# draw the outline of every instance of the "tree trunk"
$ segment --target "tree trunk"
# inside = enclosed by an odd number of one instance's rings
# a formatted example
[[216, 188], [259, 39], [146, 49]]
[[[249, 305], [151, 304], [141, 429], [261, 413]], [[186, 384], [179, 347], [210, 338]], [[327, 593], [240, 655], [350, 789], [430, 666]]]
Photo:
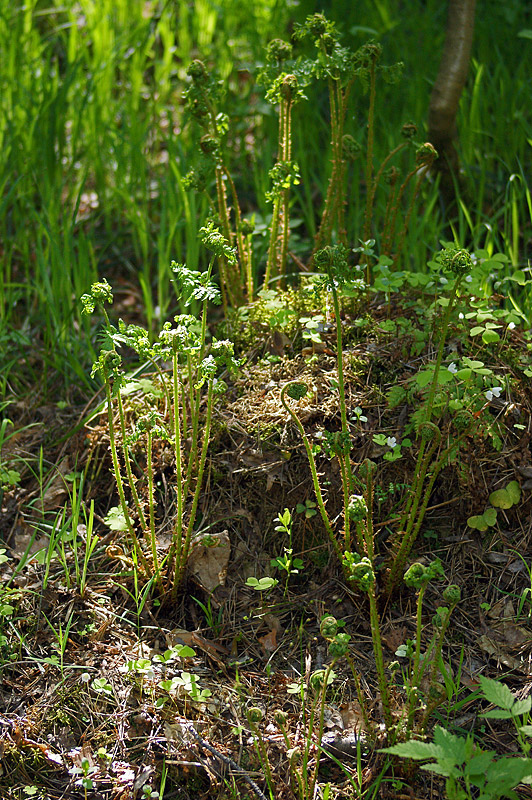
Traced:
[[431, 95], [428, 119], [428, 139], [438, 151], [439, 157], [435, 165], [441, 175], [440, 190], [446, 206], [452, 206], [456, 200], [455, 184], [459, 179], [459, 161], [455, 143], [457, 136], [456, 118], [460, 97], [467, 77], [474, 29], [475, 6], [476, 0], [449, 0], [445, 42], [438, 73]]

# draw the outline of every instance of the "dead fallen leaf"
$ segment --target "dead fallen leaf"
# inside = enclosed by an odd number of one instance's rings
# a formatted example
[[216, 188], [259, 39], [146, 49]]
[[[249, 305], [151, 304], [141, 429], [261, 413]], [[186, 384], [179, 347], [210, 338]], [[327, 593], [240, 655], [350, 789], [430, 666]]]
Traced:
[[193, 544], [188, 563], [189, 569], [201, 585], [206, 591], [211, 592], [217, 587], [225, 584], [226, 577], [231, 548], [228, 530], [219, 533], [200, 536]]
[[528, 668], [525, 661], [512, 655], [512, 651], [517, 651], [523, 644], [532, 642], [532, 633], [524, 627], [516, 624], [515, 619], [515, 608], [510, 598], [505, 597], [498, 600], [489, 610], [486, 617], [491, 620], [488, 629], [478, 640], [479, 647], [485, 652], [509, 668], [528, 673]]
[[193, 648], [200, 648], [213, 658], [217, 658], [218, 654], [223, 655], [230, 655], [229, 651], [224, 647], [212, 641], [206, 639], [194, 631], [190, 632], [183, 629], [174, 629], [165, 635], [167, 646], [171, 648], [177, 645], [187, 645]]
[[390, 651], [394, 653], [397, 651], [398, 647], [404, 643], [406, 639], [406, 626], [400, 626], [398, 627], [393, 627], [382, 636], [383, 642]]
[[343, 724], [344, 730], [361, 731], [365, 731], [365, 727], [364, 716], [360, 705], [358, 701], [354, 700], [341, 704], [339, 708]]
[[47, 485], [43, 495], [38, 505], [39, 509], [46, 511], [54, 510], [61, 506], [66, 499], [68, 494], [67, 486], [65, 480], [65, 475], [72, 471], [70, 459], [67, 455], [60, 463], [56, 465], [54, 475], [52, 479]]
[[479, 647], [489, 655], [512, 670], [523, 671], [524, 665], [514, 657], [509, 655], [498, 643], [494, 641], [487, 635], [482, 635], [477, 641]]
[[273, 652], [277, 649], [277, 635], [275, 630], [270, 630], [268, 633], [261, 637], [258, 637], [258, 641], [261, 645], [266, 653], [269, 654]]

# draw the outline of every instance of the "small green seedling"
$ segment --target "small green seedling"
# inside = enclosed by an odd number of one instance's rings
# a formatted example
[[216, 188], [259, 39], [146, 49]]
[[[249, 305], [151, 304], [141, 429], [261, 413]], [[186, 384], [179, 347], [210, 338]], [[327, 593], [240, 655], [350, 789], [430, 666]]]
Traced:
[[113, 506], [109, 511], [104, 520], [105, 524], [109, 527], [111, 531], [124, 531], [128, 530], [128, 525], [122, 508], [118, 506]]
[[521, 491], [519, 483], [515, 480], [508, 483], [506, 487], [496, 490], [489, 495], [489, 500], [493, 507], [487, 508], [482, 515], [478, 515], [468, 518], [467, 523], [469, 527], [476, 529], [482, 532], [495, 525], [497, 518], [497, 513], [496, 508], [506, 510], [517, 504], [520, 500], [521, 496]]
[[246, 582], [246, 585], [260, 592], [267, 591], [273, 588], [278, 584], [279, 580], [266, 576], [259, 579], [253, 577], [249, 577]]
[[173, 692], [181, 687], [190, 697], [194, 702], [205, 702], [212, 694], [211, 689], [201, 689], [199, 685], [197, 675], [184, 671], [178, 676], [174, 676], [171, 680], [160, 681], [159, 685], [162, 689], [169, 692]]
[[317, 514], [316, 503], [311, 500], [307, 499], [302, 503], [298, 503], [296, 506], [296, 512], [305, 515], [305, 519], [309, 519]]
[[362, 407], [356, 406], [353, 411], [353, 415], [350, 419], [355, 420], [361, 423], [364, 423], [368, 421], [368, 419], [366, 415], [364, 415]]

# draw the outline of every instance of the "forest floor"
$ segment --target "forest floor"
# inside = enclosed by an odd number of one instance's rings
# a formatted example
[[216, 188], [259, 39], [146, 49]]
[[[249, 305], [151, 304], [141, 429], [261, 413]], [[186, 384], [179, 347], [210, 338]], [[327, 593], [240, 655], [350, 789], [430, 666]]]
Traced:
[[[146, 591], [134, 578], [123, 533], [110, 530], [103, 522], [116, 499], [101, 393], [85, 408], [16, 404], [9, 410], [16, 432], [4, 445], [1, 460], [18, 464], [22, 479], [3, 492], [2, 511], [6, 559], [0, 568], [2, 584], [0, 791], [4, 798], [119, 800], [154, 797], [175, 798], [269, 797], [268, 776], [276, 800], [297, 797], [297, 755], [308, 747], [307, 778], [316, 767], [318, 797], [443, 798], [443, 779], [396, 763], [383, 774], [385, 733], [367, 732], [348, 662], [339, 660], [323, 705], [324, 729], [318, 742], [310, 675], [328, 664], [327, 644], [320, 633], [321, 618], [331, 613], [351, 636], [349, 656], [359, 673], [369, 715], [379, 729], [382, 718], [367, 597], [346, 582], [317, 512], [304, 442], [280, 401], [280, 388], [289, 380], [304, 381], [312, 390], [296, 407], [310, 441], [340, 428], [334, 328], [325, 324], [319, 342], [304, 342], [250, 322], [251, 342], [240, 344], [245, 360], [215, 412], [206, 480], [200, 503], [198, 533], [185, 585], [171, 604]], [[453, 613], [442, 652], [445, 669], [443, 694], [429, 721], [456, 733], [474, 732], [484, 746], [506, 756], [516, 754], [515, 736], [506, 721], [480, 718], [479, 676], [502, 679], [520, 699], [532, 689], [531, 518], [531, 387], [507, 355], [527, 350], [519, 329], [508, 329], [502, 346], [486, 348], [476, 342], [467, 353], [507, 380], [505, 393], [482, 402], [481, 425], [443, 469], [433, 489], [424, 522], [409, 561], [441, 559], [447, 582], [428, 586], [423, 608], [424, 646], [447, 583], [458, 584], [463, 598]], [[415, 440], [396, 461], [384, 458], [392, 449], [378, 435], [402, 440], [417, 402], [414, 390], [392, 409], [386, 399], [392, 386], [411, 386], [412, 378], [435, 354], [432, 336], [415, 337], [421, 326], [413, 306], [390, 308], [375, 300], [365, 314], [345, 312], [342, 320], [346, 395], [354, 467], [369, 457], [378, 465], [373, 520], [381, 560], [391, 551], [390, 524], [412, 479], [417, 447]], [[409, 645], [416, 633], [416, 592], [404, 586], [379, 607], [385, 660], [407, 670]], [[175, 514], [172, 464], [161, 442], [154, 455], [160, 501], [159, 548], [167, 547]], [[316, 457], [329, 515], [341, 531], [342, 496], [338, 462], [323, 455]], [[480, 530], [466, 523], [485, 514], [490, 494], [514, 480], [520, 484], [520, 502], [497, 512], [497, 523]], [[82, 509], [74, 531], [69, 513], [73, 483], [85, 472]], [[145, 374], [127, 397], [132, 407], [151, 393], [156, 376]], [[93, 533], [100, 537], [85, 563], [89, 501], [94, 500]], [[292, 542], [274, 527], [285, 507], [293, 512]], [[392, 691], [392, 712], [398, 719], [406, 701], [399, 675]], [[43, 463], [56, 465], [47, 484], [39, 481]], [[263, 713], [256, 732], [248, 711], [256, 706]], [[291, 575], [278, 566], [290, 547]], [[446, 353], [456, 352], [456, 330], [448, 338]], [[393, 318], [409, 319], [415, 325], [389, 326]], [[247, 579], [276, 578], [255, 588]], [[178, 658], [176, 645], [192, 647]], [[529, 787], [521, 787], [519, 796], [532, 797]], [[284, 731], [275, 721], [285, 711]]]

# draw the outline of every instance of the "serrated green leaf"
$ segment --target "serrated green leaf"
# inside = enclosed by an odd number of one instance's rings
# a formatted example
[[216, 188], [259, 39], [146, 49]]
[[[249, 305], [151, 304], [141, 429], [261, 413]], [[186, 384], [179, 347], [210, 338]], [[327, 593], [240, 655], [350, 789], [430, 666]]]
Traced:
[[421, 765], [420, 769], [432, 772], [439, 775], [447, 777], [460, 778], [461, 776], [461, 772], [451, 761], [442, 759], [436, 763]]
[[389, 408], [394, 408], [400, 405], [404, 401], [406, 397], [406, 393], [405, 389], [401, 386], [392, 386], [387, 395], [387, 400]]
[[467, 759], [470, 748], [470, 741], [459, 736], [453, 734], [437, 725], [434, 730], [434, 741], [441, 751], [445, 753], [445, 758], [450, 760], [457, 765], [464, 763]]
[[412, 740], [407, 742], [402, 743], [380, 750], [380, 752], [396, 755], [406, 758], [419, 760], [431, 758], [435, 758], [440, 759], [445, 757], [445, 751], [440, 747], [433, 743], [423, 742]]
[[532, 777], [532, 759], [526, 758], [501, 758], [491, 764], [486, 773], [488, 783], [494, 783], [501, 796], [505, 789], [512, 789], [525, 779]]
[[510, 710], [515, 702], [515, 697], [507, 685], [498, 681], [480, 675], [479, 680], [482, 692], [486, 700], [502, 709]]
[[466, 765], [466, 771], [469, 776], [484, 774], [493, 760], [493, 752], [489, 751], [485, 751], [473, 756]]
[[513, 718], [514, 714], [510, 711], [501, 709], [495, 709], [485, 712], [480, 715], [482, 718], [497, 719], [509, 719]]
[[521, 715], [528, 714], [532, 707], [532, 696], [529, 695], [528, 697], [522, 700], [516, 700], [512, 708], [513, 715]]

